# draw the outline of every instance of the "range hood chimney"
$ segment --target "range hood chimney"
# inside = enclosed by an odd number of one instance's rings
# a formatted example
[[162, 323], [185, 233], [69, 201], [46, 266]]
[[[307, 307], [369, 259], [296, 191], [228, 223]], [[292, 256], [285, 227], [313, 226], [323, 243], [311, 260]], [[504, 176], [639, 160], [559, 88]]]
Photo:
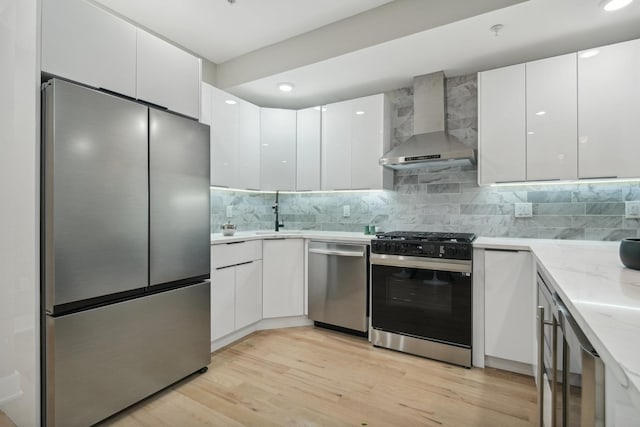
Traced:
[[410, 139], [387, 152], [379, 160], [380, 165], [395, 169], [415, 168], [428, 165], [456, 160], [463, 160], [467, 163], [476, 164], [476, 154], [475, 150], [466, 146], [458, 139], [447, 134], [446, 129], [445, 104], [445, 84], [443, 71], [430, 74], [414, 77], [414, 134]]

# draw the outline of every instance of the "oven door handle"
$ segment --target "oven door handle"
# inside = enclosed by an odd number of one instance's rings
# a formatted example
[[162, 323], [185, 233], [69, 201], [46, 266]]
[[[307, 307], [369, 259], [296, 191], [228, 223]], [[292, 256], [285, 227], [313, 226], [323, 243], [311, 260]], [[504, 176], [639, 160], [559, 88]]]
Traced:
[[401, 267], [451, 272], [472, 273], [472, 263], [468, 260], [453, 260], [449, 259], [445, 260], [417, 257], [395, 255], [375, 254], [371, 254], [370, 261], [372, 265], [377, 265], [395, 267]]

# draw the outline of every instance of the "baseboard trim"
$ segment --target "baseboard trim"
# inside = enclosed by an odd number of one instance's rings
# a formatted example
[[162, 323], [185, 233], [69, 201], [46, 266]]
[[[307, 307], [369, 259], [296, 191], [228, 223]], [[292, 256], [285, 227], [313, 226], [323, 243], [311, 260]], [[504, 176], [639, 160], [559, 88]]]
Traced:
[[289, 328], [290, 327], [300, 327], [313, 325], [313, 321], [304, 316], [293, 316], [291, 317], [277, 318], [267, 319], [263, 319], [255, 323], [233, 332], [212, 342], [211, 345], [211, 351], [212, 353], [238, 341], [254, 332], [263, 330]]
[[516, 361], [508, 360], [496, 357], [490, 356], [485, 356], [485, 367], [488, 367], [512, 372], [529, 376], [534, 376], [533, 366], [530, 364]]

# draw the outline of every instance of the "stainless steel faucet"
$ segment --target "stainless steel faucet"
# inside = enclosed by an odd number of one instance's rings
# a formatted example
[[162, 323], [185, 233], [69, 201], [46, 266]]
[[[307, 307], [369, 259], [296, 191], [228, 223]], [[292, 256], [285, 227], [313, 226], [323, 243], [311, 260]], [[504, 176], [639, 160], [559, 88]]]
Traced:
[[284, 224], [279, 222], [279, 201], [278, 203], [279, 197], [279, 192], [280, 191], [276, 190], [276, 197], [275, 202], [272, 208], [274, 210], [275, 216], [275, 231], [278, 232], [280, 227], [284, 227]]

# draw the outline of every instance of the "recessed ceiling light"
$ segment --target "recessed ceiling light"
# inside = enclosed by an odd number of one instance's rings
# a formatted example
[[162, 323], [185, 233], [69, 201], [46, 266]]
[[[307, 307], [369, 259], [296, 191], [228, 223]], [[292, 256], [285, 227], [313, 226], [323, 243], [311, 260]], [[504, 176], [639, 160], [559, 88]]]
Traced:
[[546, 111], [539, 111], [535, 113], [536, 115], [541, 116], [546, 114]]
[[599, 54], [600, 53], [598, 49], [589, 49], [591, 50], [587, 50], [580, 53], [579, 56], [582, 59], [586, 59], [591, 58]]
[[605, 0], [600, 3], [600, 6], [606, 11], [615, 11], [625, 7], [630, 4], [633, 0]]
[[290, 92], [293, 90], [294, 86], [292, 83], [284, 82], [283, 83], [279, 83], [278, 86], [279, 90], [285, 92]]
[[225, 103], [230, 105], [234, 105], [237, 104], [237, 101], [230, 99], [226, 100], [225, 99]]
[[355, 114], [358, 115], [363, 115], [366, 113], [363, 111], [356, 111]]

